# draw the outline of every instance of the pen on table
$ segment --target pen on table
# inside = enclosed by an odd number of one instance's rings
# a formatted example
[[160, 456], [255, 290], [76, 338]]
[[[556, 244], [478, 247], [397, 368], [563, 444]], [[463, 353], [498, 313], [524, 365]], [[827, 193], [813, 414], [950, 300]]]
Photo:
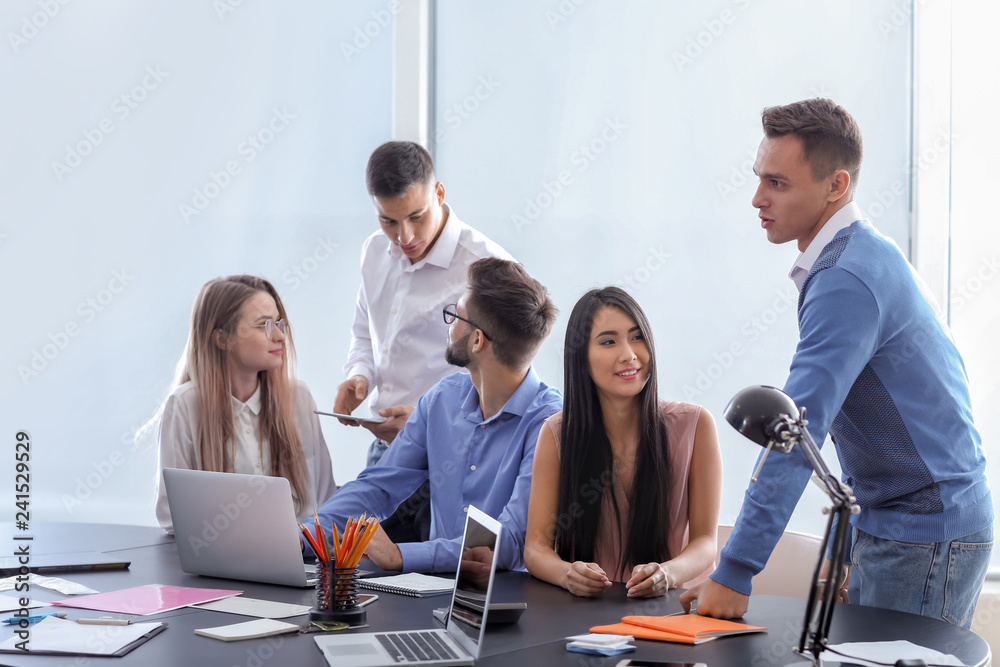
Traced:
[[54, 612], [18, 617], [12, 617], [4, 619], [3, 623], [12, 625], [19, 624], [23, 621], [25, 621], [29, 624], [38, 623], [46, 617], [53, 616], [63, 618], [66, 616], [66, 612], [58, 611], [59, 612]]
[[128, 619], [121, 619], [110, 617], [102, 617], [98, 618], [83, 618], [75, 620], [78, 624], [93, 625], [105, 625], [122, 626], [131, 624], [133, 622]]

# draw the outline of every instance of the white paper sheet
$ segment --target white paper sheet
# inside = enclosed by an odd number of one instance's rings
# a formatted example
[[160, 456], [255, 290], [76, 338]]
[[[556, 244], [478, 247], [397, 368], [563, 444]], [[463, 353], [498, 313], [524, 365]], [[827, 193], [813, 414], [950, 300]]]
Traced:
[[[22, 608], [19, 601], [21, 599], [17, 596], [0, 595], [0, 613], [17, 611]], [[46, 602], [32, 601], [28, 604], [28, 608], [36, 608], [46, 606], [50, 604]]]
[[[38, 586], [56, 591], [65, 595], [93, 594], [98, 592], [98, 591], [69, 580], [56, 577], [46, 577], [31, 572], [28, 576], [28, 581], [31, 586]], [[13, 590], [19, 581], [24, 581], [20, 575], [0, 579], [0, 591]]]
[[309, 606], [235, 596], [193, 606], [196, 608], [255, 617], [272, 619], [285, 618], [306, 614], [309, 610]]
[[895, 641], [846, 643], [829, 646], [839, 653], [825, 652], [820, 655], [821, 659], [834, 662], [843, 661], [849, 661], [843, 656], [850, 656], [849, 662], [868, 667], [883, 667], [875, 663], [892, 664], [901, 659], [923, 659], [927, 664], [963, 666], [963, 662], [953, 655], [943, 653], [902, 640]]
[[[47, 617], [37, 624], [30, 627], [29, 652], [42, 651], [57, 651], [72, 654], [89, 654], [112, 655], [120, 649], [146, 634], [162, 623], [141, 623], [122, 626], [82, 625], [75, 622], [55, 617]], [[21, 639], [16, 635], [0, 643], [0, 649], [13, 650]]]

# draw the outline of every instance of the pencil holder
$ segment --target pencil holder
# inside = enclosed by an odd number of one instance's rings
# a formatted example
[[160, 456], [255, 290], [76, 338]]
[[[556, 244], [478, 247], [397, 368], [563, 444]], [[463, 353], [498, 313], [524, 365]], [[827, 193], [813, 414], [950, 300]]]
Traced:
[[363, 625], [366, 621], [366, 611], [358, 606], [358, 568], [337, 568], [334, 563], [319, 561], [317, 565], [316, 605], [309, 613], [310, 621], [333, 621], [346, 622], [352, 625]]

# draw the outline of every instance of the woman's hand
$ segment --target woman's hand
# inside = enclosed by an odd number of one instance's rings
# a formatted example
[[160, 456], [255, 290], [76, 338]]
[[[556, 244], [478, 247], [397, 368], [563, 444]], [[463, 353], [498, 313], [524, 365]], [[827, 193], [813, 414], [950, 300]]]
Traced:
[[671, 583], [666, 566], [660, 563], [651, 562], [643, 565], [638, 565], [633, 568], [632, 577], [625, 583], [628, 597], [657, 597], [665, 594], [670, 587]]
[[575, 595], [586, 597], [595, 597], [612, 585], [605, 572], [595, 563], [585, 563], [581, 561], [571, 563], [566, 573], [563, 587]]

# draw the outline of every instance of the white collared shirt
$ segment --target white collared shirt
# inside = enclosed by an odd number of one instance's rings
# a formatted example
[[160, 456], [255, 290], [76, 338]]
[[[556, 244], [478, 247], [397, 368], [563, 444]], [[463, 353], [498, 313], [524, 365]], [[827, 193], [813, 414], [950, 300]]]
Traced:
[[804, 251], [799, 254], [790, 271], [789, 276], [800, 290], [817, 259], [825, 246], [829, 244], [840, 230], [844, 229], [863, 217], [859, 204], [852, 200], [835, 212], [819, 231]]
[[[139, 432], [144, 433], [152, 425], [150, 432], [156, 434], [159, 455], [156, 514], [159, 522], [168, 532], [173, 532], [166, 492], [160, 472], [164, 468], [202, 469], [197, 441], [197, 432], [201, 409], [193, 382], [187, 382], [174, 389], [150, 424]], [[313, 508], [322, 505], [336, 489], [329, 452], [316, 413], [316, 404], [305, 383], [300, 380], [296, 383], [294, 417], [309, 477], [308, 497], [303, 501], [301, 519], [311, 516]], [[235, 431], [233, 472], [242, 474], [271, 475], [268, 443], [261, 438], [259, 413], [261, 409], [260, 386], [259, 382], [256, 392], [244, 403], [231, 396]]]
[[260, 435], [260, 423], [259, 416], [261, 404], [260, 393], [260, 382], [251, 396], [245, 403], [240, 401], [234, 396], [230, 396], [233, 412], [235, 432], [235, 441], [233, 471], [244, 474], [262, 475], [266, 474], [263, 460], [269, 460], [267, 443], [262, 441]]
[[490, 256], [514, 260], [502, 247], [460, 220], [445, 203], [446, 222], [437, 240], [423, 259], [414, 265], [380, 229], [373, 233], [363, 244], [361, 256], [361, 283], [358, 294], [350, 349], [344, 369], [346, 376], [362, 375], [369, 380], [369, 408], [372, 414], [383, 408], [398, 405], [416, 405], [419, 398], [444, 377], [460, 370], [444, 360], [449, 325], [444, 323], [442, 312], [444, 306], [457, 302], [467, 286], [467, 268], [476, 261]]

